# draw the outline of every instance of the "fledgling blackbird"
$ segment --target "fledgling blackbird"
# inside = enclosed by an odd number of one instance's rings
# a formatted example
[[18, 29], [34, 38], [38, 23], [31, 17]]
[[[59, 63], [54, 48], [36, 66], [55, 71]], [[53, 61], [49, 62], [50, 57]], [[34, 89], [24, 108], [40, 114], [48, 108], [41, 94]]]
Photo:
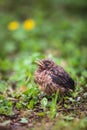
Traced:
[[41, 60], [36, 62], [38, 65], [38, 69], [35, 71], [34, 76], [35, 83], [37, 83], [40, 89], [46, 93], [46, 94], [50, 95], [54, 93], [56, 93], [57, 89], [60, 93], [61, 94], [67, 93], [70, 90], [74, 90], [75, 88], [75, 84], [73, 80], [67, 72], [60, 66], [55, 63], [50, 59], [43, 59]]

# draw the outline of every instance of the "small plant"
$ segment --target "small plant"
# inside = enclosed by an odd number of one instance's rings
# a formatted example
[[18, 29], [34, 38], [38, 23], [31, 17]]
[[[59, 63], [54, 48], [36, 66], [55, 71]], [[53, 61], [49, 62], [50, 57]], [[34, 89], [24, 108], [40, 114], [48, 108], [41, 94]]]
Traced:
[[50, 106], [50, 116], [52, 120], [56, 115], [57, 113], [57, 102], [60, 96], [59, 91], [57, 91], [55, 95], [52, 99]]
[[43, 109], [45, 111], [48, 105], [48, 99], [44, 97], [41, 101], [41, 106]]

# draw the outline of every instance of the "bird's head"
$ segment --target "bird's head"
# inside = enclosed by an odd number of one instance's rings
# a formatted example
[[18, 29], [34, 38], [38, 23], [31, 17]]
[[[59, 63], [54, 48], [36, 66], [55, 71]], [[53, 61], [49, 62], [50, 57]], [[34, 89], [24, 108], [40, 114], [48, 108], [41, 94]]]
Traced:
[[36, 61], [36, 63], [39, 67], [40, 69], [45, 70], [49, 70], [52, 66], [53, 68], [54, 62], [50, 59], [41, 59], [43, 60]]

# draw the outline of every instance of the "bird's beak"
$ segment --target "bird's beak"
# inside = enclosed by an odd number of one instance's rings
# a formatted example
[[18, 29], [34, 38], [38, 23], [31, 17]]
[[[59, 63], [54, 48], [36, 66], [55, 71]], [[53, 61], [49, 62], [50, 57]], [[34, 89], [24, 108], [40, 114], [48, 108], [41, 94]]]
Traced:
[[39, 61], [35, 61], [36, 64], [40, 66], [44, 66], [42, 61], [40, 59]]

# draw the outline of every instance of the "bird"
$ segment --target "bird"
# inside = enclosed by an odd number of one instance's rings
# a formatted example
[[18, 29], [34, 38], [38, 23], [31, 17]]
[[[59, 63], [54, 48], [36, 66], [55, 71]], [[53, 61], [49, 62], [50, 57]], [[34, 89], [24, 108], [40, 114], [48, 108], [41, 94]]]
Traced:
[[74, 90], [75, 88], [75, 83], [73, 79], [71, 77], [64, 69], [64, 68], [58, 65], [51, 59], [46, 58], [41, 60], [36, 61], [36, 63], [38, 66], [38, 67], [34, 74], [34, 80], [37, 85], [38, 85], [39, 89], [49, 95], [53, 95], [52, 94], [57, 92], [58, 90], [60, 94], [64, 94], [70, 91], [70, 90]]

